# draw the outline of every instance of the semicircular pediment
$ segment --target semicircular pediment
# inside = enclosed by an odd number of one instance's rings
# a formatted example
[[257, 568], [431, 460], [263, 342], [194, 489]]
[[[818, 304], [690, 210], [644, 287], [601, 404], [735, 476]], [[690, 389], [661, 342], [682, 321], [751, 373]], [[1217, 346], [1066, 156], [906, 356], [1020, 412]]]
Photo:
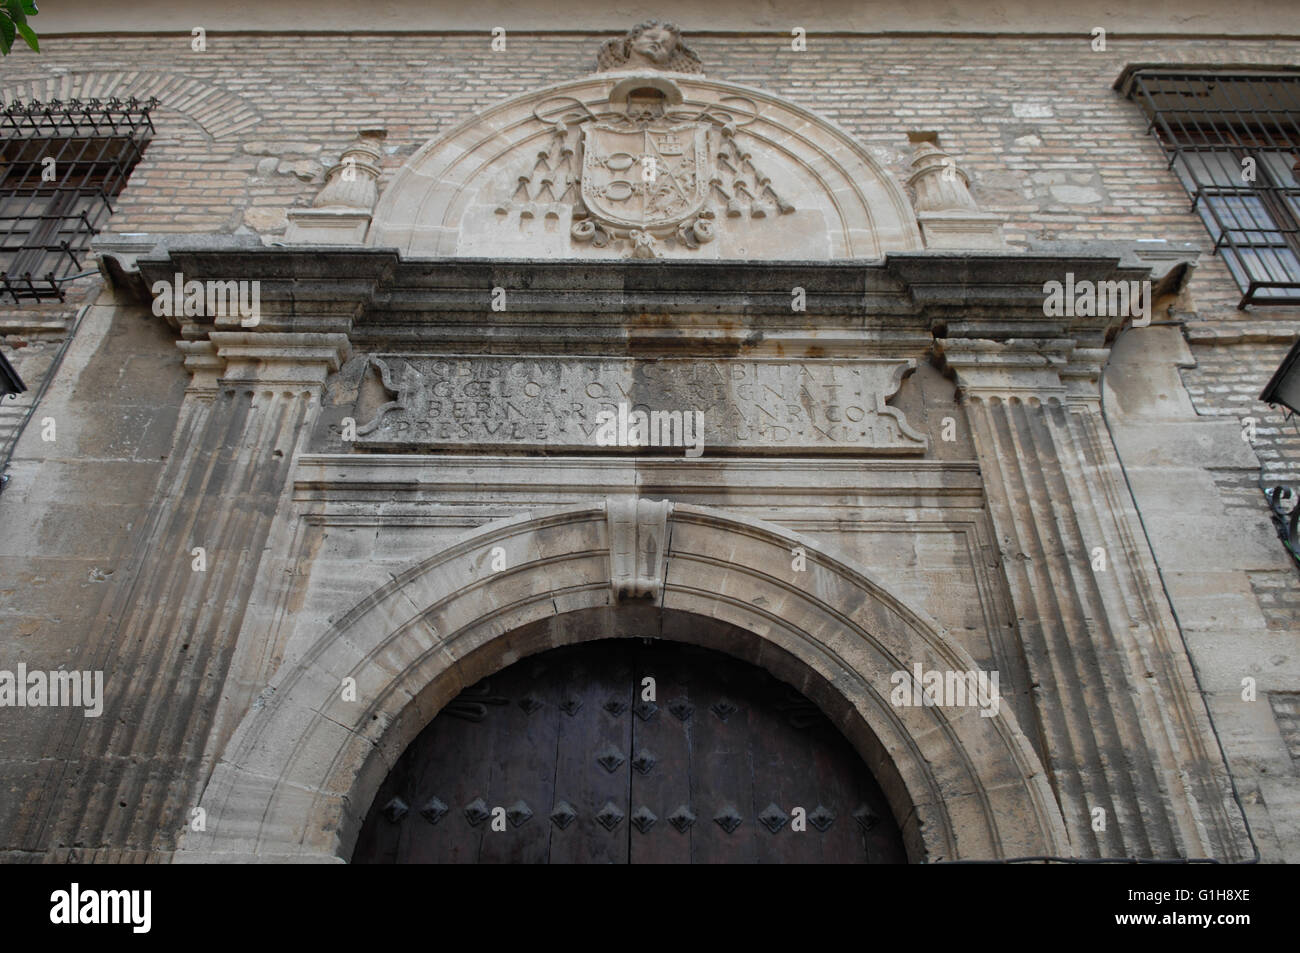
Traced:
[[513, 97], [479, 113], [426, 144], [404, 166], [380, 198], [367, 244], [397, 249], [408, 257], [592, 258], [684, 258], [772, 260], [878, 259], [887, 252], [923, 248], [916, 217], [905, 191], [862, 146], [829, 120], [771, 93], [694, 74], [635, 69], [603, 72]]

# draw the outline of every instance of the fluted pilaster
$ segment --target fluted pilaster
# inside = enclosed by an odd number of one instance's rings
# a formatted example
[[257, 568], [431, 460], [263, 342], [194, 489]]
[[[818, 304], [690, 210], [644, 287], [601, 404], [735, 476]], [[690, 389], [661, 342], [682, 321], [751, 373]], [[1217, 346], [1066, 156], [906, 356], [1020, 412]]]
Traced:
[[1095, 381], [1105, 352], [1078, 350], [1067, 339], [1002, 341], [949, 339], [938, 344], [943, 362], [956, 373], [975, 443], [1030, 677], [1049, 772], [1076, 853], [1092, 857], [1212, 857], [1239, 859], [1248, 854], [1240, 818], [1229, 806], [1225, 771], [1158, 573], [1101, 412]]
[[[272, 524], [286, 490], [290, 468], [316, 414], [324, 381], [346, 356], [348, 344], [345, 334], [213, 332], [205, 340], [179, 342], [193, 376], [179, 417], [173, 454], [159, 484], [147, 521], [137, 529], [124, 578], [102, 606], [95, 626], [107, 635], [93, 666], [106, 672], [104, 715], [97, 719], [76, 719], [55, 757], [71, 760], [76, 768], [63, 775], [52, 818], [52, 845], [168, 850], [189, 818], [208, 770], [204, 753]], [[77, 763], [78, 752], [102, 752], [99, 758]], [[203, 548], [201, 565], [193, 550]]]

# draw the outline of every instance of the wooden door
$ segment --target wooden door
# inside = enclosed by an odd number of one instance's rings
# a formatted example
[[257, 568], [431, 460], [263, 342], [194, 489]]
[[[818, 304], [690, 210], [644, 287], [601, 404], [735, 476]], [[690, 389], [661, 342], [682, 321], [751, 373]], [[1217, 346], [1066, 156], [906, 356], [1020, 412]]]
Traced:
[[[874, 779], [848, 743], [808, 700], [761, 669], [710, 650], [647, 639], [619, 639], [586, 643], [527, 658], [459, 695], [412, 743], [377, 793], [352, 857], [358, 863], [818, 863], [905, 862], [901, 836]], [[647, 700], [647, 678], [653, 678], [654, 701]]]

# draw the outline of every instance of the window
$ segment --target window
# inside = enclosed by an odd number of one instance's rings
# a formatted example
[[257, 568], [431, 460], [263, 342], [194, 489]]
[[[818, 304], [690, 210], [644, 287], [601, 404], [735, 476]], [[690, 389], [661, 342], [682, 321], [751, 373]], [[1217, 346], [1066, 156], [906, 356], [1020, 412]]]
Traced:
[[113, 211], [112, 202], [121, 191], [154, 132], [149, 114], [158, 101], [117, 100], [80, 102], [13, 103], [0, 112], [0, 293], [16, 302], [64, 297], [61, 283], [84, 269], [90, 241]]
[[1168, 154], [1169, 163], [1191, 198], [1192, 208], [1202, 220], [1243, 295], [1238, 307], [1257, 303], [1300, 304], [1300, 141], [1300, 70], [1280, 70], [1182, 68], [1145, 66], [1128, 68], [1115, 85], [1144, 109], [1150, 121], [1149, 128]]

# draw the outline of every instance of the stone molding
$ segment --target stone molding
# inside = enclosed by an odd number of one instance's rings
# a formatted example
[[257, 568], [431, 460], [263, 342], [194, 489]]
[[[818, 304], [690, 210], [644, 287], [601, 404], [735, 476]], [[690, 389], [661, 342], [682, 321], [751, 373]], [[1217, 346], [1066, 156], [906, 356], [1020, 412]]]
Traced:
[[[48, 18], [42, 34], [187, 34], [193, 24], [204, 22], [213, 33], [337, 33], [346, 40], [359, 35], [391, 35], [435, 33], [460, 33], [477, 39], [485, 33], [484, 23], [509, 22], [511, 37], [521, 33], [554, 34], [566, 20], [576, 34], [625, 35], [630, 8], [619, 4], [521, 7], [512, 0], [493, 0], [473, 5], [429, 5], [423, 0], [390, 0], [359, 24], [351, 0], [316, 0], [308, 6], [292, 3], [270, 4], [233, 0], [218, 7], [198, 0], [177, 0], [164, 6], [121, 10], [90, 5], [51, 6], [40, 15]], [[1046, 8], [1019, 3], [1004, 5], [955, 5], [949, 0], [888, 0], [868, 5], [848, 4], [816, 8], [815, 36], [839, 35], [880, 37], [892, 34], [997, 34], [1027, 37], [1045, 35], [1086, 37], [1095, 24], [1106, 23], [1117, 11], [1113, 0], [1090, 0]], [[1183, 0], [1175, 18], [1160, 4], [1126, 9], [1125, 35], [1234, 37], [1258, 35], [1260, 19], [1267, 16], [1272, 35], [1300, 35], [1300, 17], [1285, 1], [1250, 7], [1259, 17], [1211, 0]], [[689, 24], [691, 36], [715, 42], [772, 44], [778, 32], [788, 43], [790, 32], [776, 26], [813, 19], [807, 3], [778, 2], [762, 6], [760, 15], [752, 2], [731, 1], [704, 5], [686, 0], [658, 0], [654, 12]], [[589, 64], [584, 44], [580, 67]]]
[[351, 351], [346, 334], [300, 333], [212, 332], [206, 339], [177, 341], [177, 346], [184, 355], [184, 365], [193, 377], [188, 392], [214, 394], [222, 387], [285, 388], [319, 393], [330, 373], [337, 371]]
[[319, 390], [331, 372], [337, 371], [350, 352], [347, 336], [342, 334], [299, 333], [211, 332], [208, 339], [215, 350], [216, 358], [226, 364], [218, 382], [225, 386], [290, 387]]

